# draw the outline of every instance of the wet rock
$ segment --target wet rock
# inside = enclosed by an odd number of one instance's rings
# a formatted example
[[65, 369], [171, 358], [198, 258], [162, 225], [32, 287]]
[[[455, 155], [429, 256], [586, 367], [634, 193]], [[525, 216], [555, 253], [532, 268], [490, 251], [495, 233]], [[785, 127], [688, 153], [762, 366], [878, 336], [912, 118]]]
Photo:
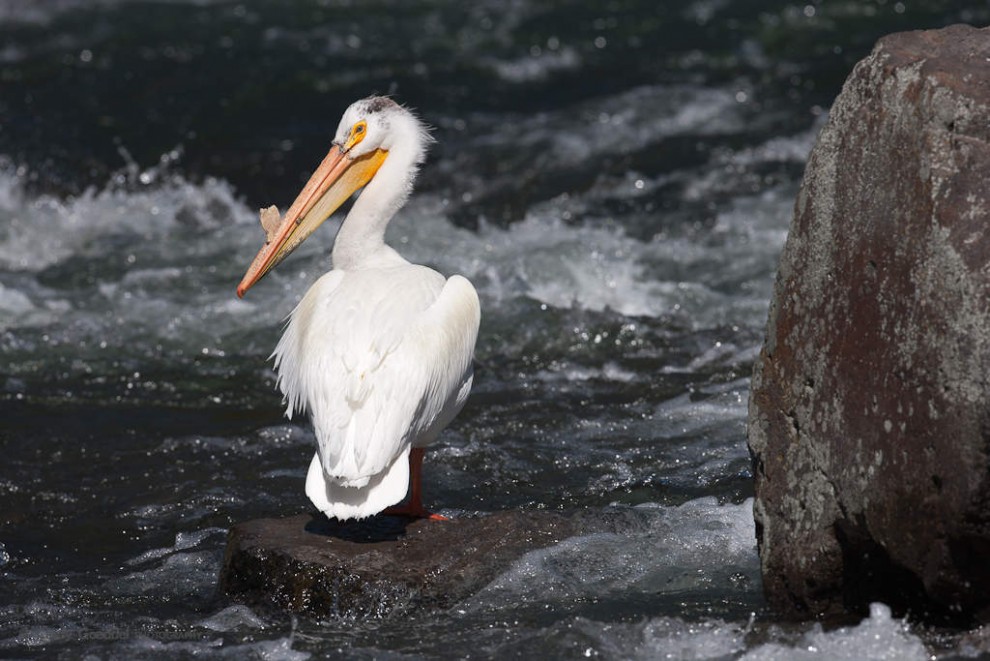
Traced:
[[870, 600], [881, 600], [919, 616], [985, 619], [990, 599], [990, 175], [990, 29], [953, 26], [942, 30], [902, 33], [885, 37], [851, 74], [810, 157], [777, 278], [763, 350], [754, 371], [748, 431], [756, 481], [755, 515], [765, 590], [770, 603], [787, 614], [804, 617], [865, 611]]
[[417, 608], [447, 608], [478, 590], [526, 552], [553, 544], [576, 533], [576, 519], [548, 512], [507, 511], [484, 516], [439, 522], [380, 515], [364, 521], [340, 523], [319, 515], [303, 515], [279, 519], [260, 519], [232, 526], [220, 580], [221, 591], [237, 600], [322, 617], [380, 617]]

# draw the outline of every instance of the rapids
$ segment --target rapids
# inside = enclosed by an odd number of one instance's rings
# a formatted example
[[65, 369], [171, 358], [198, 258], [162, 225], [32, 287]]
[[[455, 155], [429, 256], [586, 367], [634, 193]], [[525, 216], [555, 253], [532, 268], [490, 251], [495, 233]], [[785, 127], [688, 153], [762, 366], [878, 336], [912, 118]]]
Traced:
[[[750, 369], [759, 352], [773, 280], [804, 162], [845, 74], [883, 32], [990, 19], [987, 7], [949, 10], [941, 2], [721, 0], [611, 3], [243, 2], [223, 0], [11, 0], [0, 6], [0, 444], [0, 655], [54, 658], [393, 658], [494, 657], [916, 659], [968, 654], [963, 643], [912, 627], [878, 603], [863, 622], [832, 630], [774, 622], [760, 594], [745, 427]], [[227, 529], [235, 521], [308, 511], [302, 484], [314, 440], [304, 421], [285, 421], [268, 359], [283, 320], [307, 286], [325, 271], [337, 217], [240, 301], [233, 290], [263, 239], [256, 209], [274, 202], [284, 209], [322, 153], [345, 105], [371, 92], [391, 92], [434, 125], [437, 141], [414, 196], [389, 228], [389, 241], [409, 259], [472, 279], [484, 306], [474, 390], [468, 405], [426, 457], [426, 502], [451, 517], [509, 508], [582, 509], [613, 521], [613, 532], [582, 536], [525, 556], [484, 590], [448, 611], [385, 621], [315, 621], [233, 605], [214, 593]]]

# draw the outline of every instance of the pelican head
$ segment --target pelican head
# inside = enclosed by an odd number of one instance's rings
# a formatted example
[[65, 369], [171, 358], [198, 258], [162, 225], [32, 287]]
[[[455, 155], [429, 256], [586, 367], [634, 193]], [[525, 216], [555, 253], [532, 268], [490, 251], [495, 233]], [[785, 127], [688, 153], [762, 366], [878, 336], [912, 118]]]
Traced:
[[416, 168], [425, 158], [425, 146], [429, 140], [425, 128], [412, 113], [387, 97], [373, 96], [357, 101], [347, 108], [338, 126], [329, 152], [303, 188], [281, 221], [270, 219], [262, 211], [262, 224], [267, 234], [266, 242], [257, 255], [237, 288], [237, 294], [240, 298], [257, 282], [296, 248], [328, 218], [356, 191], [372, 180], [392, 153], [403, 153], [408, 161], [405, 182], [400, 182], [399, 196], [404, 200], [409, 191]]

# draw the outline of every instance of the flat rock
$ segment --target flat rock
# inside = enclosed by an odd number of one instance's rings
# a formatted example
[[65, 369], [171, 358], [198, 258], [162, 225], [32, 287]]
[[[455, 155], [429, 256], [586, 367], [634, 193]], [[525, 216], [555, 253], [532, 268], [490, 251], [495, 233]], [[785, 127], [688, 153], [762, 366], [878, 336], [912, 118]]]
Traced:
[[575, 518], [541, 511], [509, 511], [441, 522], [380, 515], [364, 521], [343, 523], [329, 520], [321, 514], [255, 520], [233, 526], [230, 531], [220, 582], [221, 591], [239, 601], [320, 617], [381, 617], [418, 608], [447, 608], [477, 591], [526, 552], [551, 545], [577, 532]]
[[986, 620], [990, 602], [990, 77], [990, 30], [958, 25], [940, 30], [900, 33], [883, 38], [849, 76], [810, 157], [779, 269], [764, 345], [753, 375], [748, 434], [756, 484], [755, 516], [765, 593], [777, 610], [796, 617], [865, 613], [869, 601], [882, 601], [919, 617]]

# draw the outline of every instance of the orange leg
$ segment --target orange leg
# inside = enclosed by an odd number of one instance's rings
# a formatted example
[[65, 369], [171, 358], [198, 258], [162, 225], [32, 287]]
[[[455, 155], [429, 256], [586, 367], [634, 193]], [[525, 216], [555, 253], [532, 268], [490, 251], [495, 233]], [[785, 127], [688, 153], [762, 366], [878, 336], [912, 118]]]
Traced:
[[448, 520], [447, 517], [427, 511], [422, 504], [422, 494], [421, 483], [422, 465], [425, 452], [424, 448], [412, 448], [409, 455], [410, 473], [410, 492], [408, 502], [403, 505], [399, 505], [387, 508], [383, 513], [390, 515], [400, 515], [433, 520]]

